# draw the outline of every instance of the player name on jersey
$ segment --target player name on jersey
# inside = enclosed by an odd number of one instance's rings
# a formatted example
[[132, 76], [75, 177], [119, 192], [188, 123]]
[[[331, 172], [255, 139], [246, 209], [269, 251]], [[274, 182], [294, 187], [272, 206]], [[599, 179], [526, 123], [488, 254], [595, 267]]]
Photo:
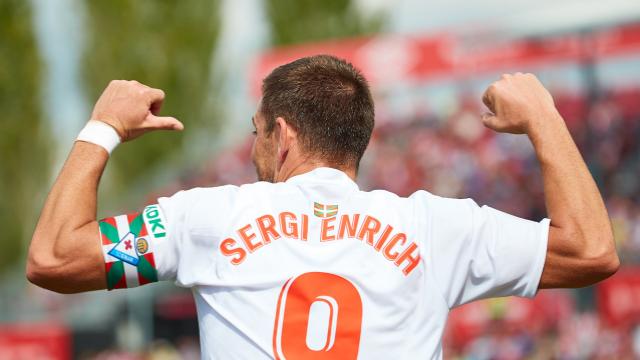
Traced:
[[[320, 220], [319, 242], [348, 241], [357, 240], [372, 247], [392, 264], [399, 268], [405, 276], [409, 275], [420, 262], [420, 251], [416, 243], [408, 239], [405, 233], [394, 231], [394, 226], [383, 224], [373, 216], [358, 214], [344, 214], [339, 216], [331, 216]], [[276, 240], [283, 239], [291, 239], [305, 242], [309, 240], [309, 216], [304, 214], [299, 215], [289, 212], [283, 212], [275, 216], [268, 214], [256, 218], [254, 222], [245, 225], [236, 230], [237, 237], [229, 237], [220, 242], [219, 248], [222, 254], [228, 257], [232, 265], [238, 265], [245, 261], [254, 252]]]

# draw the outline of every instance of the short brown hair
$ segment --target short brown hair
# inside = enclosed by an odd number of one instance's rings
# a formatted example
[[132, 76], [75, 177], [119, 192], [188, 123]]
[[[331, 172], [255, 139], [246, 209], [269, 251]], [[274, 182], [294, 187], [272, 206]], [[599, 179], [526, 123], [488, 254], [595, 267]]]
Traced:
[[263, 95], [261, 109], [267, 123], [267, 132], [273, 131], [276, 117], [281, 117], [298, 132], [298, 137], [305, 152], [318, 156], [335, 165], [353, 165], [357, 168], [369, 142], [374, 125], [374, 106], [368, 83], [359, 70], [344, 60], [328, 55], [317, 55], [300, 59], [276, 68], [263, 81], [262, 89]]

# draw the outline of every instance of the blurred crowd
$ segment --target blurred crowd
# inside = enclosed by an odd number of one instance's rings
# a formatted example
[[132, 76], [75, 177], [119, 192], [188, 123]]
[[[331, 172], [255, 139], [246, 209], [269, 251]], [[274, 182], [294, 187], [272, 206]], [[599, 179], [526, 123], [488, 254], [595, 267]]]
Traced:
[[176, 344], [165, 340], [160, 340], [152, 342], [147, 349], [141, 352], [133, 351], [120, 350], [113, 348], [95, 352], [90, 352], [79, 354], [78, 359], [83, 360], [175, 360], [196, 360], [201, 359], [198, 339], [193, 337], [187, 338], [186, 337]]
[[[462, 96], [456, 109], [447, 116], [423, 114], [412, 119], [400, 121], [387, 121], [377, 124], [369, 147], [362, 161], [358, 181], [362, 190], [385, 189], [406, 197], [420, 188], [440, 196], [473, 198], [480, 205], [484, 204], [528, 219], [539, 220], [546, 216], [540, 169], [531, 145], [524, 135], [497, 134], [484, 128], [479, 119], [484, 107], [473, 97]], [[600, 94], [554, 93], [554, 99], [604, 197], [614, 227], [615, 237], [624, 264], [640, 264], [640, 142], [640, 88], [617, 88]], [[196, 174], [185, 174], [181, 182], [162, 192], [197, 186], [208, 186], [224, 184], [239, 184], [256, 181], [255, 171], [250, 159], [252, 137], [248, 135], [245, 141], [222, 152]]]
[[[484, 128], [478, 118], [483, 110], [475, 100], [461, 99], [459, 108], [448, 117], [423, 116], [411, 122], [402, 124], [389, 122], [377, 129], [359, 179], [369, 189], [382, 188], [405, 196], [418, 189], [425, 189], [438, 195], [453, 197], [470, 197], [480, 204], [485, 204], [522, 217], [539, 221], [546, 215], [540, 171], [532, 146], [524, 136], [496, 134]], [[640, 263], [640, 147], [640, 88], [622, 89], [591, 95], [563, 93], [554, 95], [555, 100], [603, 195], [611, 216], [618, 248], [625, 264]]]
[[[479, 119], [483, 108], [475, 97], [461, 96], [455, 109], [447, 116], [423, 114], [407, 120], [383, 121], [377, 124], [368, 150], [362, 162], [358, 180], [361, 189], [385, 189], [406, 196], [419, 189], [425, 189], [435, 194], [450, 197], [471, 197], [480, 205], [484, 204], [533, 220], [539, 220], [546, 216], [540, 169], [531, 146], [525, 135], [496, 134], [484, 128]], [[603, 195], [612, 220], [616, 241], [624, 266], [640, 264], [640, 134], [640, 88], [618, 88], [593, 94], [555, 92], [554, 98]], [[543, 324], [535, 321], [526, 321], [513, 325], [508, 320], [508, 311], [492, 311], [485, 322], [462, 342], [463, 330], [449, 331], [445, 338], [445, 358], [464, 359], [518, 359], [522, 358], [557, 359], [625, 359], [640, 358], [640, 331], [633, 322], [620, 326], [609, 326], [599, 315], [594, 306], [593, 292], [581, 292], [579, 296], [566, 290], [541, 306], [549, 311], [557, 311], [560, 303], [563, 314], [553, 313], [554, 320]], [[252, 139], [249, 135], [246, 140], [219, 154], [197, 174], [186, 174], [180, 184], [174, 184], [174, 189], [217, 184], [239, 184], [256, 181], [255, 172], [250, 160]], [[464, 323], [477, 315], [477, 311], [456, 310], [452, 313], [455, 323]], [[466, 306], [495, 307], [496, 303], [514, 301], [501, 299]], [[590, 306], [580, 310], [573, 302], [584, 301], [585, 295]]]

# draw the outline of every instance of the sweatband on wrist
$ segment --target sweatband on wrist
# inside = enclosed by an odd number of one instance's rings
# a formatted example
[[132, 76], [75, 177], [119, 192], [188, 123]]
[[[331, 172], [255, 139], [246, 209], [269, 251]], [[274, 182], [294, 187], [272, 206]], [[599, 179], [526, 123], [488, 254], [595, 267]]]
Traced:
[[120, 137], [115, 129], [111, 126], [103, 122], [96, 120], [89, 120], [84, 128], [80, 132], [75, 141], [82, 141], [92, 143], [101, 146], [110, 154], [121, 141]]

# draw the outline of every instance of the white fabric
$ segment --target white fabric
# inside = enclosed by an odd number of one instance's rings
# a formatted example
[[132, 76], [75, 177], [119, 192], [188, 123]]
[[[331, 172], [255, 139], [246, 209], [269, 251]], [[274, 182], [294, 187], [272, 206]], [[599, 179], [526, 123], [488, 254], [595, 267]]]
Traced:
[[[160, 198], [159, 203], [167, 220], [168, 236], [162, 246], [155, 249], [160, 280], [175, 280], [178, 285], [192, 288], [197, 305], [203, 359], [267, 359], [282, 351], [281, 328], [276, 323], [279, 298], [287, 305], [296, 298], [283, 288], [294, 284], [302, 273], [321, 272], [338, 275], [352, 284], [361, 298], [362, 310], [358, 355], [359, 359], [442, 359], [441, 339], [449, 309], [480, 298], [511, 295], [531, 297], [536, 293], [545, 259], [549, 221], [534, 222], [518, 218], [487, 207], [478, 207], [473, 201], [442, 198], [420, 190], [406, 199], [386, 191], [361, 192], [355, 183], [343, 173], [334, 169], [320, 168], [277, 184], [262, 182], [240, 186], [226, 186], [182, 191], [169, 198]], [[300, 334], [302, 341], [307, 338], [316, 349], [327, 343], [331, 351], [341, 338], [334, 328], [328, 336], [324, 328], [328, 322], [339, 329], [346, 323], [342, 316], [354, 316], [355, 312], [340, 312], [341, 303], [328, 296], [312, 304], [316, 310], [307, 316], [321, 330], [315, 330], [312, 325]], [[380, 227], [369, 245], [366, 232], [361, 240], [349, 237], [347, 229], [343, 240], [321, 241], [323, 219], [314, 215], [315, 202], [324, 205], [338, 205], [338, 213], [325, 234], [339, 236], [339, 218], [359, 214], [359, 225], [367, 215], [378, 220]], [[265, 242], [256, 221], [262, 215], [272, 215], [277, 222], [282, 212], [293, 213], [300, 222], [304, 214], [308, 219], [307, 240], [287, 238], [279, 224], [273, 226], [281, 236], [276, 239], [267, 233]], [[375, 247], [387, 224], [393, 228], [391, 234], [406, 233], [405, 242], [399, 241], [384, 254], [385, 246], [378, 251]], [[408, 248], [414, 243], [420, 256], [415, 268], [405, 274], [412, 260], [406, 259], [398, 265], [391, 258]], [[240, 251], [224, 254], [220, 246], [230, 237], [246, 253], [239, 264], [234, 265], [231, 260], [240, 258]], [[255, 248], [251, 253], [240, 237], [243, 231]], [[299, 222], [298, 239], [303, 236]], [[325, 291], [319, 282], [317, 291]], [[284, 226], [289, 234], [293, 228]], [[337, 315], [328, 311], [333, 307]]]
[[120, 144], [121, 140], [116, 130], [111, 126], [103, 122], [96, 120], [90, 120], [80, 132], [76, 140], [92, 143], [103, 147], [109, 154]]

